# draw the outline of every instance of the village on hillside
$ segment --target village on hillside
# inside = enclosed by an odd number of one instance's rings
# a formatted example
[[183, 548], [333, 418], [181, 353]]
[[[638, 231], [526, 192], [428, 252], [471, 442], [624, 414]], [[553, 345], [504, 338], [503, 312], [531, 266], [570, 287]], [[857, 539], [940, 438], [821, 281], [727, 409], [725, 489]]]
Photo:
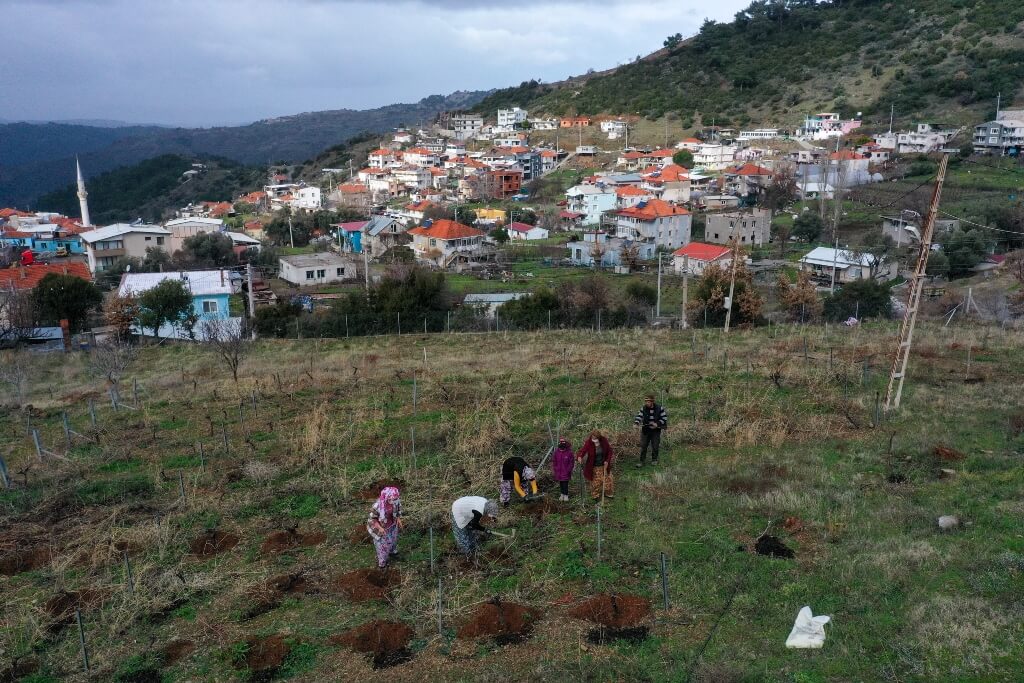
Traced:
[[[395, 130], [364, 149], [347, 168], [320, 168], [318, 182], [293, 178], [289, 167], [270, 166], [265, 185], [237, 196], [170, 208], [175, 216], [157, 225], [138, 221], [99, 226], [90, 222], [87, 184], [78, 168], [79, 217], [64, 216], [45, 211], [0, 210], [0, 249], [6, 269], [0, 272], [5, 293], [31, 290], [46, 272], [91, 279], [110, 296], [137, 296], [167, 279], [185, 283], [194, 300], [191, 313], [151, 330], [136, 320], [135, 334], [196, 339], [197, 321], [256, 318], [256, 330], [281, 336], [279, 307], [296, 307], [310, 314], [328, 308], [347, 293], [370, 287], [401, 263], [447, 273], [449, 286], [478, 326], [500, 316], [501, 305], [594, 273], [620, 277], [612, 291], [644, 304], [628, 323], [685, 325], [701, 302], [690, 299], [680, 279], [701, 278], [709, 268], [750, 271], [767, 291], [779, 275], [832, 295], [848, 283], [866, 280], [897, 286], [915, 262], [937, 157], [946, 152], [979, 174], [994, 167], [970, 159], [1016, 157], [1024, 144], [1024, 111], [1002, 110], [970, 131], [932, 123], [866, 133], [860, 120], [831, 111], [807, 115], [792, 129], [763, 128], [736, 130], [708, 125], [676, 139], [634, 116], [537, 117], [515, 106], [492, 117], [451, 111], [419, 130]], [[1001, 268], [1005, 252], [1020, 246], [976, 231], [967, 263], [960, 252], [968, 226], [951, 212], [936, 219], [931, 294], [941, 296], [950, 277], [986, 275]], [[53, 345], [60, 329], [32, 324], [28, 341]], [[196, 162], [181, 182], [206, 172]], [[941, 254], [948, 239], [956, 243], [957, 254]], [[625, 281], [640, 283], [627, 295]]]

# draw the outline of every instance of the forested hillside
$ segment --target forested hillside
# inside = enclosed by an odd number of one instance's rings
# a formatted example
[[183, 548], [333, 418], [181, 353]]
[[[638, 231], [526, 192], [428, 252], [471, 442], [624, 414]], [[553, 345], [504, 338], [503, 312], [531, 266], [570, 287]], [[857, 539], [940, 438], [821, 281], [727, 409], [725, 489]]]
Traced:
[[530, 82], [496, 92], [479, 105], [485, 113], [513, 104], [557, 114], [639, 113], [654, 119], [670, 113], [695, 123], [795, 125], [811, 110], [837, 110], [849, 115], [861, 110], [870, 119], [887, 121], [892, 104], [899, 119], [940, 118], [945, 121], [967, 123], [994, 110], [997, 93], [1002, 93], [1004, 106], [1020, 99], [1024, 75], [1024, 4], [1016, 0], [903, 0], [896, 2], [881, 0], [758, 0], [727, 24], [706, 21], [698, 35], [683, 41], [679, 35], [665, 40], [670, 49], [603, 74], [586, 75], [553, 85]]
[[[192, 202], [230, 200], [242, 192], [262, 184], [262, 170], [222, 159], [199, 159], [167, 154], [99, 175], [88, 182], [90, 215], [94, 224], [101, 225], [140, 218], [147, 221], [157, 221], [171, 216], [174, 209]], [[74, 184], [39, 198], [38, 205], [41, 210], [55, 211], [75, 217], [79, 216], [79, 205]], [[202, 174], [188, 179], [182, 176], [196, 161], [200, 161], [207, 167]]]

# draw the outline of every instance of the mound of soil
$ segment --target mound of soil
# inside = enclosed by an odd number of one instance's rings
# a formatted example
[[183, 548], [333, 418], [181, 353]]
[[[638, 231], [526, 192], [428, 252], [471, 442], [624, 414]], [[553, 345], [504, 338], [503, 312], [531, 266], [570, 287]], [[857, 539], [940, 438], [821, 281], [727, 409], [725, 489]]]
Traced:
[[413, 629], [403, 622], [378, 620], [367, 623], [331, 638], [329, 642], [351, 648], [358, 652], [372, 655], [373, 667], [377, 669], [390, 667], [410, 661], [413, 655], [407, 647], [413, 635]]
[[632, 595], [600, 594], [594, 596], [573, 608], [569, 613], [573, 617], [590, 621], [612, 629], [636, 628], [651, 612], [650, 602], [646, 598]]
[[176, 639], [165, 645], [161, 650], [164, 665], [170, 667], [185, 658], [195, 650], [195, 642], [182, 639]]
[[966, 456], [963, 453], [949, 447], [942, 445], [936, 445], [933, 451], [934, 455], [940, 460], [948, 462], [959, 461], [964, 460]]
[[240, 662], [253, 673], [256, 680], [269, 680], [280, 667], [289, 653], [290, 648], [281, 635], [276, 634], [263, 638], [251, 638], [246, 641], [246, 656], [244, 662]]
[[387, 599], [392, 589], [401, 583], [401, 575], [397, 570], [391, 569], [360, 569], [337, 576], [331, 583], [332, 587], [343, 594], [351, 601], [358, 602]]
[[47, 546], [39, 545], [23, 549], [11, 548], [0, 542], [0, 575], [13, 576], [23, 572], [34, 570], [47, 565], [51, 559], [51, 549]]
[[364, 500], [377, 500], [382, 489], [389, 486], [393, 486], [402, 489], [405, 485], [405, 481], [401, 479], [382, 479], [373, 482], [354, 493], [357, 497]]
[[229, 550], [233, 548], [238, 544], [240, 539], [236, 535], [217, 530], [208, 530], [192, 541], [190, 545], [190, 549], [191, 553], [199, 557], [204, 558], [212, 557]]
[[84, 610], [96, 607], [101, 605], [105, 597], [102, 592], [91, 589], [85, 589], [80, 591], [61, 591], [49, 599], [44, 605], [44, 612], [53, 619], [51, 628], [60, 628], [74, 621], [75, 609]]
[[267, 536], [261, 546], [261, 551], [263, 555], [282, 552], [302, 547], [311, 547], [323, 543], [326, 539], [326, 534], [319, 532], [300, 533], [296, 527], [284, 530], [273, 532]]
[[777, 537], [770, 535], [765, 535], [760, 537], [756, 540], [754, 548], [756, 553], [763, 556], [768, 556], [778, 558], [784, 558], [791, 559], [795, 557], [794, 551], [788, 547]]
[[265, 592], [277, 595], [296, 594], [301, 594], [312, 592], [314, 588], [307, 574], [303, 570], [295, 573], [285, 574], [271, 578], [263, 586]]
[[457, 630], [457, 637], [461, 639], [492, 638], [497, 644], [504, 645], [517, 643], [527, 639], [540, 615], [539, 610], [514, 603], [494, 599], [479, 606], [470, 618]]

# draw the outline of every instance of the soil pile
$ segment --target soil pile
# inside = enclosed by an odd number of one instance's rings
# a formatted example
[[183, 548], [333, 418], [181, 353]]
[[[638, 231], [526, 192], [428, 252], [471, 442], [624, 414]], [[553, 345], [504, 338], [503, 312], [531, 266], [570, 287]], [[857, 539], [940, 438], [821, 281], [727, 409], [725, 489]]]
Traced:
[[332, 643], [349, 647], [358, 652], [372, 655], [373, 668], [377, 669], [390, 667], [410, 661], [413, 655], [407, 647], [413, 635], [413, 630], [403, 622], [378, 620], [367, 623], [331, 638]]
[[235, 547], [239, 542], [239, 537], [235, 535], [217, 530], [208, 530], [202, 534], [191, 542], [190, 547], [191, 553], [202, 558], [206, 558], [214, 556], [227, 551]]
[[392, 589], [401, 583], [401, 574], [395, 569], [360, 569], [337, 576], [332, 582], [332, 587], [344, 594], [347, 598], [354, 602], [360, 602], [387, 599]]
[[245, 659], [237, 663], [239, 668], [246, 668], [251, 672], [250, 681], [268, 681], [272, 679], [285, 660], [290, 651], [290, 647], [281, 635], [276, 634], [263, 638], [251, 638], [245, 641]]
[[620, 629], [637, 627], [651, 612], [650, 602], [645, 598], [633, 595], [599, 594], [574, 607], [569, 613], [573, 617], [590, 621], [608, 628]]
[[170, 667], [185, 658], [195, 650], [195, 642], [182, 639], [178, 639], [170, 642], [161, 649], [164, 665]]
[[371, 483], [362, 489], [356, 491], [355, 495], [359, 498], [365, 500], [377, 500], [382, 489], [389, 486], [397, 487], [401, 490], [405, 485], [405, 481], [401, 479], [381, 479]]
[[270, 579], [263, 585], [264, 594], [268, 594], [276, 596], [291, 594], [301, 594], [313, 591], [313, 586], [306, 573], [300, 570], [299, 572], [277, 576]]
[[504, 645], [517, 643], [527, 639], [540, 615], [539, 610], [514, 603], [494, 599], [479, 606], [467, 622], [462, 625], [457, 632], [457, 637], [461, 639], [492, 638], [497, 644]]
[[264, 555], [282, 552], [302, 547], [311, 547], [323, 543], [326, 539], [326, 534], [319, 532], [301, 533], [294, 527], [285, 530], [273, 532], [267, 536], [261, 546], [261, 551]]
[[770, 535], [763, 535], [756, 540], [754, 548], [756, 553], [763, 556], [791, 559], [795, 557], [794, 551], [788, 547], [777, 537]]
[[934, 449], [933, 454], [939, 459], [946, 462], [960, 461], [965, 459], [965, 455], [959, 451], [943, 445], [937, 445]]
[[10, 576], [40, 568], [48, 564], [51, 558], [51, 552], [49, 547], [44, 545], [37, 545], [33, 547], [18, 548], [16, 544], [10, 544], [0, 541], [0, 575]]

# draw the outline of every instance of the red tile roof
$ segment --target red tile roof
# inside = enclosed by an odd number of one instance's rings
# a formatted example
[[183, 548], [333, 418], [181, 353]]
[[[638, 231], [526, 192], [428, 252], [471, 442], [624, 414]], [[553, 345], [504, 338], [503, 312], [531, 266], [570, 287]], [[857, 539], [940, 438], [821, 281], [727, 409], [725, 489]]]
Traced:
[[393, 151], [388, 149], [380, 148], [369, 153], [369, 156], [394, 156]]
[[729, 254], [731, 250], [727, 247], [697, 242], [692, 242], [674, 252], [674, 256], [688, 256], [692, 259], [708, 262], [713, 261]]
[[679, 215], [688, 215], [690, 212], [683, 208], [674, 205], [659, 199], [652, 199], [639, 205], [618, 211], [619, 216], [638, 218], [642, 220], [652, 220], [663, 217]]
[[405, 209], [409, 211], [424, 211], [434, 205], [434, 203], [426, 200], [422, 200], [424, 201], [414, 202], [406, 205]]
[[26, 232], [13, 230], [7, 230], [9, 231], [0, 232], [0, 239], [5, 238], [29, 238], [34, 236], [34, 234]]
[[635, 186], [629, 185], [616, 188], [616, 194], [618, 197], [637, 196], [649, 196], [650, 192], [641, 189]]
[[12, 287], [17, 290], [26, 290], [33, 289], [44, 276], [50, 273], [73, 275], [85, 280], [91, 280], [91, 275], [86, 264], [79, 262], [69, 262], [62, 264], [53, 264], [12, 267], [13, 268], [0, 269], [0, 290], [8, 290]]
[[22, 211], [11, 208], [4, 208], [0, 210], [0, 219], [5, 218], [9, 218], [13, 216], [24, 217], [29, 217], [34, 215], [33, 213], [27, 212]]
[[430, 238], [448, 240], [483, 236], [484, 232], [457, 222], [445, 219], [435, 220], [429, 227], [420, 227], [414, 228], [408, 231], [409, 234], [418, 235], [422, 235]]
[[862, 160], [868, 158], [851, 150], [842, 150], [838, 152], [834, 152], [830, 154], [830, 160]]
[[725, 172], [727, 175], [750, 176], [769, 176], [773, 173], [768, 169], [749, 163], [747, 163], [740, 166], [735, 167]]
[[648, 167], [645, 171], [645, 177], [649, 180], [655, 180], [663, 182], [675, 182], [684, 181], [689, 179], [689, 171], [684, 167], [674, 164], [670, 164], [663, 167]]
[[670, 158], [674, 156], [675, 151], [667, 149], [660, 149], [652, 152], [647, 155], [648, 157], [655, 158]]
[[620, 157], [621, 158], [629, 160], [639, 159], [643, 158], [647, 156], [645, 153], [637, 151], [632, 151], [623, 153]]
[[364, 185], [359, 183], [347, 183], [338, 185], [338, 190], [342, 193], [364, 193], [368, 192], [368, 188]]
[[557, 153], [553, 150], [544, 150], [540, 152], [541, 157], [547, 158], [558, 157]]
[[513, 222], [508, 226], [508, 230], [525, 233], [528, 232], [536, 226], [520, 222]]
[[429, 150], [425, 148], [419, 147], [414, 147], [406, 151], [405, 154], [428, 155], [433, 155], [434, 153]]

